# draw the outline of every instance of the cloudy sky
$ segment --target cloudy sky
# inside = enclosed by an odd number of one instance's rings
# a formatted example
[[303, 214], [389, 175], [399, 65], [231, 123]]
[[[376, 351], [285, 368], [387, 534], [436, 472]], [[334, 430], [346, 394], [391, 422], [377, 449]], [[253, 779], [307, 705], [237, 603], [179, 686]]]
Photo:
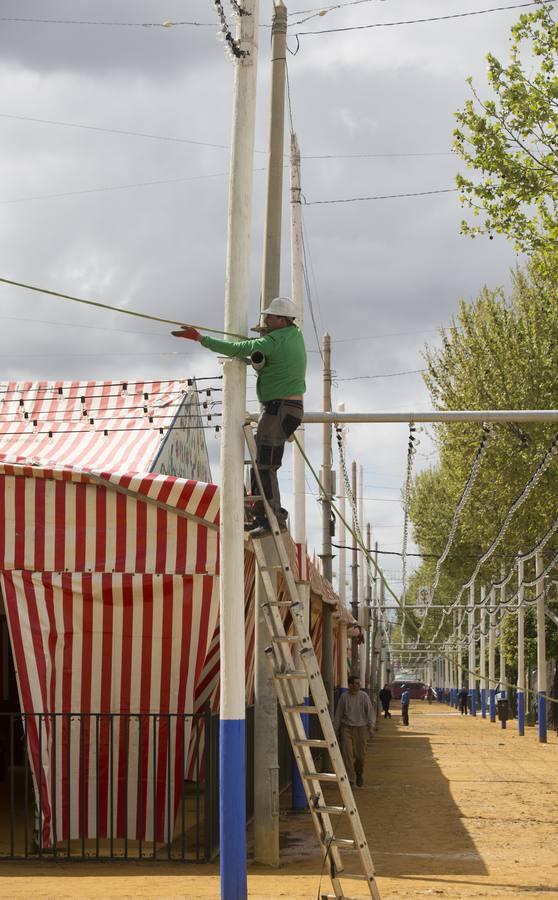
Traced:
[[[207, 0], [0, 0], [0, 222], [1, 276], [162, 316], [219, 328], [222, 322], [233, 67], [218, 40], [214, 4]], [[507, 284], [516, 256], [503, 240], [467, 239], [459, 235], [461, 212], [456, 194], [314, 206], [313, 201], [450, 189], [459, 163], [450, 152], [455, 113], [469, 95], [467, 75], [485, 92], [486, 52], [506, 58], [510, 27], [521, 9], [435, 22], [301, 36], [297, 55], [288, 55], [293, 119], [303, 158], [304, 215], [313, 306], [319, 334], [331, 333], [335, 375], [334, 404], [343, 401], [348, 410], [425, 410], [431, 406], [419, 373], [422, 349], [455, 312], [460, 298], [472, 299], [484, 285]], [[165, 326], [0, 286], [2, 379], [144, 379], [219, 375], [214, 355], [170, 337]], [[401, 487], [405, 477], [407, 430], [403, 426], [352, 426], [347, 435], [347, 454], [365, 467], [366, 514], [381, 549], [399, 550], [402, 539]], [[488, 0], [361, 0], [296, 25], [319, 9], [312, 0], [291, 0], [289, 47], [296, 50], [295, 32], [463, 13], [490, 7]], [[256, 322], [259, 296], [269, 76], [269, 28], [260, 28], [260, 50], [251, 311]], [[310, 356], [307, 409], [319, 409], [321, 402], [321, 362], [308, 313], [306, 331]], [[320, 507], [309, 495], [310, 545], [319, 549]], [[282, 293], [289, 293], [290, 271], [286, 190]], [[415, 466], [430, 465], [435, 459], [427, 433], [422, 434]], [[309, 451], [319, 465], [321, 428], [307, 428]], [[400, 567], [393, 557], [381, 557], [397, 590]], [[207, 435], [216, 480], [218, 476], [218, 438]], [[287, 452], [283, 478], [286, 505], [290, 505], [290, 457]], [[262, 25], [271, 23], [273, 0], [261, 0]], [[144, 27], [165, 21], [202, 23], [198, 26]], [[248, 394], [255, 409], [253, 379]]]

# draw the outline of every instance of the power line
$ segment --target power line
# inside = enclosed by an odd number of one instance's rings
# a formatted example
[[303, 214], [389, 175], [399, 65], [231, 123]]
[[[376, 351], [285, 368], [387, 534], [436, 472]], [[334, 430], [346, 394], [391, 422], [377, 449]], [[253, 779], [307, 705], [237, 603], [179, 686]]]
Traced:
[[[134, 137], [153, 140], [226, 150], [230, 150], [230, 145], [165, 135], [77, 123], [4, 113], [0, 113], [0, 118], [77, 129]], [[338, 154], [317, 154], [301, 155], [301, 160], [346, 159], [406, 158], [450, 156], [456, 155], [453, 151], [435, 151], [433, 152], [401, 152]], [[259, 154], [267, 154], [268, 150], [259, 150], [254, 151]]]
[[351, 203], [357, 202], [385, 200], [390, 199], [428, 196], [438, 194], [445, 194], [458, 192], [459, 188], [453, 188], [449, 189], [437, 189], [428, 191], [400, 193], [387, 195], [361, 196], [355, 197], [334, 199], [322, 200], [303, 200], [303, 205], [308, 206], [332, 204]]
[[421, 369], [417, 370], [412, 370], [401, 372], [377, 374], [372, 375], [358, 376], [347, 378], [336, 378], [335, 381], [342, 382], [361, 380], [376, 379], [394, 377], [422, 373], [428, 370], [425, 369]]
[[[531, 1], [507, 6], [502, 6], [479, 10], [416, 19], [348, 26], [344, 26], [336, 28], [297, 32], [294, 36], [298, 38], [307, 35], [329, 34], [398, 26], [418, 24], [476, 16], [491, 13], [535, 6], [541, 6], [540, 0], [529, 0]], [[555, 2], [555, 0], [548, 0], [549, 4]], [[304, 24], [301, 22], [297, 22], [293, 25]]]

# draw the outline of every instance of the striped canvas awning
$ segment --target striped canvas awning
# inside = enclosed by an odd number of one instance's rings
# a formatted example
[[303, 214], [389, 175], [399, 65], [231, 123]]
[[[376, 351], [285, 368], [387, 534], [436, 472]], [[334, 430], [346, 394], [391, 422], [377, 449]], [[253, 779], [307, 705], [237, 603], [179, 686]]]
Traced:
[[151, 470], [171, 427], [185, 435], [190, 427], [196, 435], [200, 429], [197, 401], [194, 411], [182, 416], [179, 426], [175, 420], [180, 412], [185, 396], [195, 388], [191, 380], [116, 382], [108, 381], [0, 382], [0, 459], [54, 465], [58, 464], [111, 471], [146, 472]]
[[[216, 486], [164, 476], [84, 471], [69, 467], [46, 468], [5, 462], [0, 465], [0, 581], [16, 668], [22, 712], [29, 713], [27, 736], [30, 763], [41, 816], [42, 843], [46, 848], [56, 840], [92, 837], [96, 834], [141, 839], [154, 834], [159, 842], [171, 838], [165, 810], [169, 795], [177, 809], [189, 737], [169, 715], [193, 711], [195, 689], [216, 624], [218, 609], [218, 543], [219, 497]], [[96, 729], [59, 713], [116, 713], [109, 749], [109, 719], [101, 717]], [[163, 713], [158, 723], [146, 718], [142, 726], [140, 713]], [[144, 750], [156, 743], [157, 770], [152, 772], [154, 756]], [[74, 787], [85, 783], [83, 797]]]

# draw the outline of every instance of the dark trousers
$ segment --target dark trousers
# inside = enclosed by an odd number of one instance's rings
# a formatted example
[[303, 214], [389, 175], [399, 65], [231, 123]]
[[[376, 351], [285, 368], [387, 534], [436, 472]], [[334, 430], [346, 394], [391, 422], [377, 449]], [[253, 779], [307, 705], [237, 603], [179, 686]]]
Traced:
[[408, 726], [409, 724], [409, 704], [405, 704], [401, 706], [402, 712], [403, 724]]
[[460, 705], [460, 709], [462, 716], [463, 714], [467, 715], [468, 713], [468, 702], [467, 704], [468, 698], [466, 697], [460, 697], [459, 699]]
[[382, 706], [385, 719], [386, 718], [391, 718], [391, 714], [389, 710], [390, 702], [391, 701], [382, 701]]
[[[303, 402], [296, 400], [278, 399], [264, 403], [256, 434], [257, 464], [265, 496], [277, 518], [280, 525], [286, 523], [287, 511], [282, 509], [277, 474], [282, 462], [285, 443], [301, 423], [303, 414]], [[262, 501], [255, 501], [252, 507], [252, 514], [257, 520], [265, 521], [265, 511]], [[250, 478], [252, 494], [257, 495], [261, 493], [253, 470]]]

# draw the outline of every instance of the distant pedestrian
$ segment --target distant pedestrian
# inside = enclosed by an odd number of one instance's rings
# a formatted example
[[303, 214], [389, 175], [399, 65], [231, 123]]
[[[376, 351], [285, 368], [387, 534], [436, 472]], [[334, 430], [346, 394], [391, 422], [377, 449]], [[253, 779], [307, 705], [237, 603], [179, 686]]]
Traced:
[[382, 706], [384, 718], [391, 718], [391, 714], [389, 710], [391, 699], [392, 701], [392, 694], [387, 684], [386, 683], [379, 693], [379, 698]]
[[468, 715], [468, 692], [466, 688], [462, 688], [459, 692], [458, 696], [459, 704], [461, 715]]
[[368, 695], [360, 689], [360, 679], [356, 676], [350, 676], [348, 680], [348, 691], [341, 694], [335, 712], [334, 725], [339, 741], [349, 780], [351, 786], [362, 786], [367, 742], [367, 738], [372, 736], [373, 718], [373, 711], [372, 704]]
[[409, 712], [410, 696], [410, 692], [406, 685], [403, 685], [402, 689], [401, 698], [401, 708], [403, 723], [404, 727], [409, 725]]

